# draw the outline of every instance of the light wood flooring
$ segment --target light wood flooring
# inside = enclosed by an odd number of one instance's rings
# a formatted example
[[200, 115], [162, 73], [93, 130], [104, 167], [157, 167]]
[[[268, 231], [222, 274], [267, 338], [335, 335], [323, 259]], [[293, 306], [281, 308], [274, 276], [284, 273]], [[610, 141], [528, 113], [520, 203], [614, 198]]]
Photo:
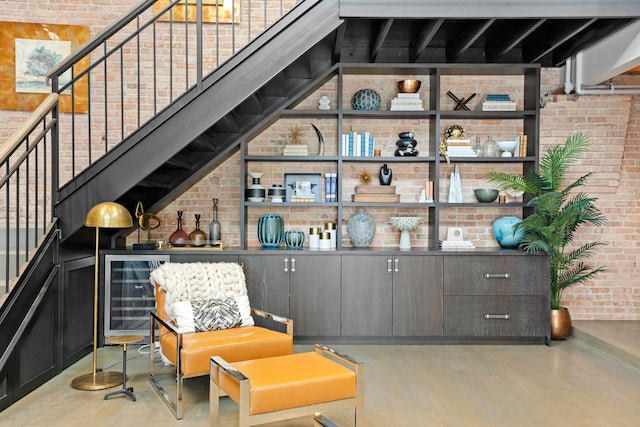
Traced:
[[[608, 349], [616, 348], [615, 341], [624, 343], [624, 352], [640, 362], [640, 322], [575, 322], [577, 339], [552, 342], [552, 346], [490, 345], [375, 346], [371, 345], [335, 345], [336, 349], [365, 363], [365, 427], [441, 426], [640, 426], [640, 369], [611, 357]], [[128, 385], [133, 386], [138, 400], [134, 402], [123, 396], [104, 401], [103, 394], [116, 389], [90, 392], [74, 390], [69, 385], [72, 379], [91, 370], [92, 358], [88, 356], [0, 414], [0, 427], [25, 426], [143, 426], [208, 426], [208, 377], [186, 380], [186, 406], [184, 420], [177, 421], [148, 384], [148, 357], [132, 345], [128, 354]], [[110, 370], [121, 370], [121, 352], [117, 346], [99, 349], [99, 365]], [[227, 397], [220, 402], [224, 427], [236, 427], [235, 404]], [[338, 411], [327, 415], [340, 426], [352, 426], [352, 411]], [[303, 427], [315, 425], [310, 416], [267, 426]], [[606, 344], [597, 348], [586, 337], [595, 337], [596, 333], [609, 339], [596, 338]], [[299, 345], [295, 351], [308, 351], [312, 347]]]

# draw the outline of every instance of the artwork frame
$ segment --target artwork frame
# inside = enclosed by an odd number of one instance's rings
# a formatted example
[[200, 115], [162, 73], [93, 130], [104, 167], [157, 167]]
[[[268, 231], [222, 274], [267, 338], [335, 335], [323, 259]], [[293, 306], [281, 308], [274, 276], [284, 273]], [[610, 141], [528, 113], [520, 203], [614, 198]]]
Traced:
[[284, 178], [286, 193], [286, 201], [290, 203], [320, 203], [322, 199], [322, 174], [318, 173], [285, 173]]
[[[46, 98], [51, 92], [51, 82], [44, 76], [37, 76], [43, 80], [43, 85], [49, 87], [48, 91], [19, 91], [21, 77], [24, 73], [23, 69], [25, 58], [24, 52], [16, 53], [16, 46], [30, 46], [34, 49], [43, 49], [47, 52], [49, 47], [62, 42], [67, 42], [69, 53], [76, 51], [90, 39], [89, 26], [75, 25], [30, 23], [0, 21], [0, 43], [3, 47], [0, 51], [0, 109], [9, 110], [34, 111]], [[61, 112], [71, 112], [84, 113], [88, 111], [88, 89], [87, 78], [84, 77], [74, 85], [73, 99], [71, 94], [64, 93], [59, 96], [59, 107]], [[89, 66], [89, 57], [80, 60], [74, 67], [74, 75], [78, 75]], [[55, 54], [59, 57], [63, 54], [54, 48]], [[57, 62], [65, 59], [64, 55]], [[47, 71], [52, 68], [47, 65]]]
[[[202, 0], [202, 22], [209, 23], [240, 23], [240, 0], [233, 0], [233, 4], [230, 0]], [[186, 5], [177, 4], [174, 6], [171, 18], [167, 12], [158, 19], [165, 22], [171, 20], [174, 22], [185, 21], [185, 14], [186, 12], [188, 22], [196, 22], [197, 18], [197, 9], [196, 0], [183, 0], [182, 3], [186, 1]], [[154, 13], [157, 15], [169, 6], [174, 0], [158, 0], [154, 5]]]

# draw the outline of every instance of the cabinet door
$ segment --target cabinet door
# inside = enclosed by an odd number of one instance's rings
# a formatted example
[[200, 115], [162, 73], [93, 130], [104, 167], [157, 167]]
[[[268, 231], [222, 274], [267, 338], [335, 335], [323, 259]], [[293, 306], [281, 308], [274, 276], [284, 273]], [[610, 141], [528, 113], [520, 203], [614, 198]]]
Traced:
[[442, 336], [443, 324], [443, 261], [441, 256], [429, 256], [402, 255], [393, 257], [393, 336]]
[[341, 280], [341, 257], [337, 255], [326, 255], [318, 256], [289, 254], [290, 276], [290, 316], [294, 322], [294, 336], [340, 336]]
[[258, 309], [279, 315], [289, 317], [289, 273], [285, 269], [285, 254], [274, 255], [258, 254], [243, 254], [238, 257], [245, 273], [249, 298], [252, 307]]
[[343, 336], [392, 336], [392, 275], [393, 270], [390, 263], [388, 268], [386, 256], [374, 256], [368, 255], [344, 255], [342, 262], [342, 292], [341, 323]]

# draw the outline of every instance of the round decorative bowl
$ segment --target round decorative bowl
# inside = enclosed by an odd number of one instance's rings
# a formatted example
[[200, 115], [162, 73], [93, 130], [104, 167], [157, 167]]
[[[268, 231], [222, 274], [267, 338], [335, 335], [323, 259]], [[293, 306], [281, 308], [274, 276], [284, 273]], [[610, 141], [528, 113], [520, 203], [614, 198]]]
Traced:
[[499, 190], [495, 189], [474, 189], [474, 193], [477, 200], [482, 203], [490, 203], [496, 200], [499, 194]]
[[417, 93], [421, 86], [421, 82], [420, 80], [410, 79], [405, 79], [407, 80], [402, 80], [398, 81], [397, 85], [399, 92], [404, 93]]
[[512, 156], [517, 145], [517, 142], [514, 140], [502, 140], [504, 141], [499, 141], [495, 144], [499, 150], [503, 152], [503, 157], [505, 153], [509, 153], [508, 157]]
[[352, 98], [352, 108], [355, 110], [379, 110], [381, 103], [381, 98], [379, 94], [375, 90], [371, 89], [361, 89], [354, 94]]

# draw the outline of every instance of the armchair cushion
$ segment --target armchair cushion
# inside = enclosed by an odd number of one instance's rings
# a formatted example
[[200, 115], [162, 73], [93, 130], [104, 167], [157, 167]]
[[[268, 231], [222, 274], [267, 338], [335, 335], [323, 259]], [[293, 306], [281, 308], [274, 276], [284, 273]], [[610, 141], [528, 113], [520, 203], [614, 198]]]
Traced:
[[243, 326], [253, 326], [254, 322], [251, 312], [249, 300], [247, 296], [241, 296], [233, 298], [200, 300], [196, 301], [180, 301], [173, 304], [173, 311], [177, 328], [180, 333], [199, 332], [228, 329]]

